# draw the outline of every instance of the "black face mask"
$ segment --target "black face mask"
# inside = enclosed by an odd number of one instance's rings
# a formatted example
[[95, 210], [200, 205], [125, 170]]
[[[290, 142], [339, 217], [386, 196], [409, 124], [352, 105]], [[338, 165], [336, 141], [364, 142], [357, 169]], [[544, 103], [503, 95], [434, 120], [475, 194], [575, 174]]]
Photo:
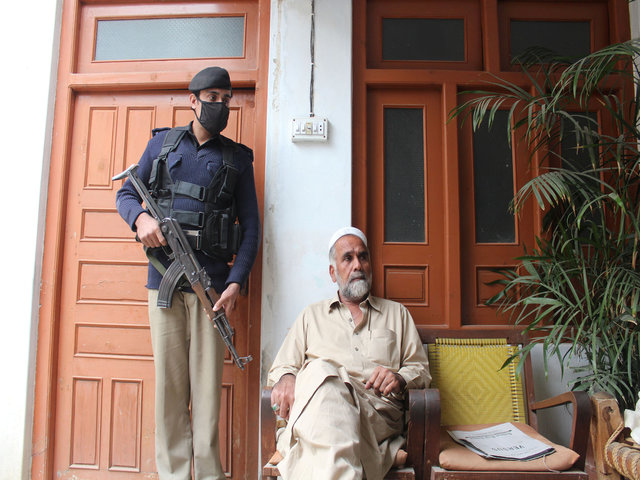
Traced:
[[198, 120], [207, 131], [213, 135], [218, 135], [227, 125], [229, 113], [229, 107], [223, 102], [214, 102], [200, 101], [201, 105], [201, 112]]

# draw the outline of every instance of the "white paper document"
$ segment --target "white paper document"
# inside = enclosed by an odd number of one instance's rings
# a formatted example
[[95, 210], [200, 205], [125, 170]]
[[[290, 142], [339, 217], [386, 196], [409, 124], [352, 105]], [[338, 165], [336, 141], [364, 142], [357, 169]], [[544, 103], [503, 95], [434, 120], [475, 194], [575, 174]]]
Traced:
[[489, 459], [514, 460], [529, 460], [537, 458], [553, 453], [556, 449], [527, 435], [510, 423], [504, 423], [495, 426], [473, 431], [448, 431], [449, 435], [457, 442], [465, 446], [477, 454]]

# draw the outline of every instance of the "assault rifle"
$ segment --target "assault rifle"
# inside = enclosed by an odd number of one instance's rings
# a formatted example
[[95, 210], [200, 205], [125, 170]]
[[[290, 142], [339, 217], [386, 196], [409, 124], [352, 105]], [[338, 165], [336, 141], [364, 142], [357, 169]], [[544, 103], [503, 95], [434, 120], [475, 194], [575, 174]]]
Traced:
[[240, 357], [232, 343], [233, 331], [223, 310], [213, 311], [214, 302], [210, 293], [212, 289], [210, 277], [198, 262], [184, 232], [177, 221], [173, 218], [163, 216], [157, 204], [140, 178], [137, 173], [138, 165], [134, 164], [123, 172], [113, 177], [113, 181], [128, 177], [136, 190], [144, 201], [150, 213], [159, 223], [160, 229], [170, 249], [167, 253], [172, 262], [164, 274], [159, 287], [157, 306], [161, 308], [171, 308], [173, 293], [180, 279], [185, 276], [204, 308], [205, 312], [220, 334], [235, 363], [243, 371], [244, 365], [252, 360], [252, 356]]

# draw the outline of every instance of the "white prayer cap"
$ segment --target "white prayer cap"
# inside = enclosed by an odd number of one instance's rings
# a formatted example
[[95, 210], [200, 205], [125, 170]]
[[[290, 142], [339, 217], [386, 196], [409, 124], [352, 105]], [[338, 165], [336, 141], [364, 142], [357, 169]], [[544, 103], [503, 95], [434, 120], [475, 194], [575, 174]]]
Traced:
[[353, 235], [361, 239], [366, 248], [367, 246], [367, 241], [366, 237], [362, 231], [354, 227], [344, 227], [337, 230], [331, 237], [329, 241], [329, 251], [333, 247], [337, 240], [344, 236], [349, 235]]

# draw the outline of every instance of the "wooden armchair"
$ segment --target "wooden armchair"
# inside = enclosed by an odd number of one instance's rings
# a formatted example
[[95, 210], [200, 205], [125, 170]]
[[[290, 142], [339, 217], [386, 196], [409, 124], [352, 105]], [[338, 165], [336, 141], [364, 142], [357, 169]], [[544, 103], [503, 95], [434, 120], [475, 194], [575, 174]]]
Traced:
[[[431, 373], [433, 377], [432, 389], [438, 389], [440, 395], [427, 393], [425, 418], [430, 418], [425, 435], [425, 478], [455, 480], [477, 479], [486, 480], [520, 479], [525, 480], [558, 479], [586, 480], [585, 463], [591, 413], [590, 399], [585, 392], [569, 392], [547, 400], [536, 402], [533, 389], [533, 378], [530, 357], [525, 358], [522, 377], [515, 376], [515, 363], [504, 369], [500, 368], [505, 359], [517, 350], [517, 346], [527, 344], [527, 337], [514, 329], [488, 330], [442, 330], [419, 327], [422, 342], [428, 346]], [[570, 470], [560, 472], [542, 471], [470, 471], [446, 470], [439, 466], [440, 444], [440, 433], [435, 425], [451, 425], [497, 423], [516, 421], [526, 423], [537, 431], [537, 410], [570, 403], [573, 407], [573, 419], [570, 448], [581, 456]], [[454, 345], [455, 349], [448, 352], [446, 345]], [[438, 416], [442, 417], [440, 421], [433, 420]]]
[[[502, 363], [520, 345], [526, 345], [528, 339], [515, 329], [449, 330], [418, 327], [423, 344], [427, 345], [433, 382], [430, 389], [410, 391], [408, 400], [409, 418], [407, 428], [407, 445], [408, 459], [406, 468], [390, 470], [385, 479], [508, 480], [549, 480], [553, 479], [576, 480], [588, 480], [584, 469], [591, 413], [590, 399], [585, 392], [571, 392], [536, 403], [533, 388], [533, 377], [530, 357], [524, 359], [523, 374], [520, 378], [515, 375], [515, 362], [511, 367], [500, 370]], [[573, 419], [570, 448], [581, 456], [571, 469], [563, 472], [539, 471], [472, 471], [446, 470], [439, 465], [441, 425], [496, 423], [514, 421], [526, 423], [537, 430], [536, 410], [570, 403], [573, 407]], [[275, 479], [279, 474], [276, 466], [270, 465], [268, 461], [276, 450], [275, 441], [276, 419], [270, 405], [270, 388], [262, 390], [261, 411], [262, 479]], [[447, 343], [442, 339], [455, 339], [458, 348], [471, 348], [471, 367], [461, 367], [456, 361], [460, 355], [449, 356], [439, 351], [438, 344]], [[491, 339], [493, 345], [487, 348], [502, 352], [497, 364], [486, 363], [482, 361], [482, 343], [477, 339]]]
[[[434, 390], [409, 390], [408, 403], [407, 444], [405, 448], [408, 454], [408, 459], [404, 468], [392, 468], [384, 479], [411, 480], [425, 478], [424, 454], [425, 436], [425, 426], [428, 422], [425, 416], [427, 401], [433, 405], [432, 414], [436, 413], [438, 402], [438, 392]], [[262, 392], [261, 405], [261, 444], [262, 478], [275, 480], [279, 473], [277, 467], [268, 463], [276, 448], [275, 432], [276, 428], [276, 418], [270, 404], [271, 388], [264, 388]], [[433, 425], [437, 429], [439, 425]]]

